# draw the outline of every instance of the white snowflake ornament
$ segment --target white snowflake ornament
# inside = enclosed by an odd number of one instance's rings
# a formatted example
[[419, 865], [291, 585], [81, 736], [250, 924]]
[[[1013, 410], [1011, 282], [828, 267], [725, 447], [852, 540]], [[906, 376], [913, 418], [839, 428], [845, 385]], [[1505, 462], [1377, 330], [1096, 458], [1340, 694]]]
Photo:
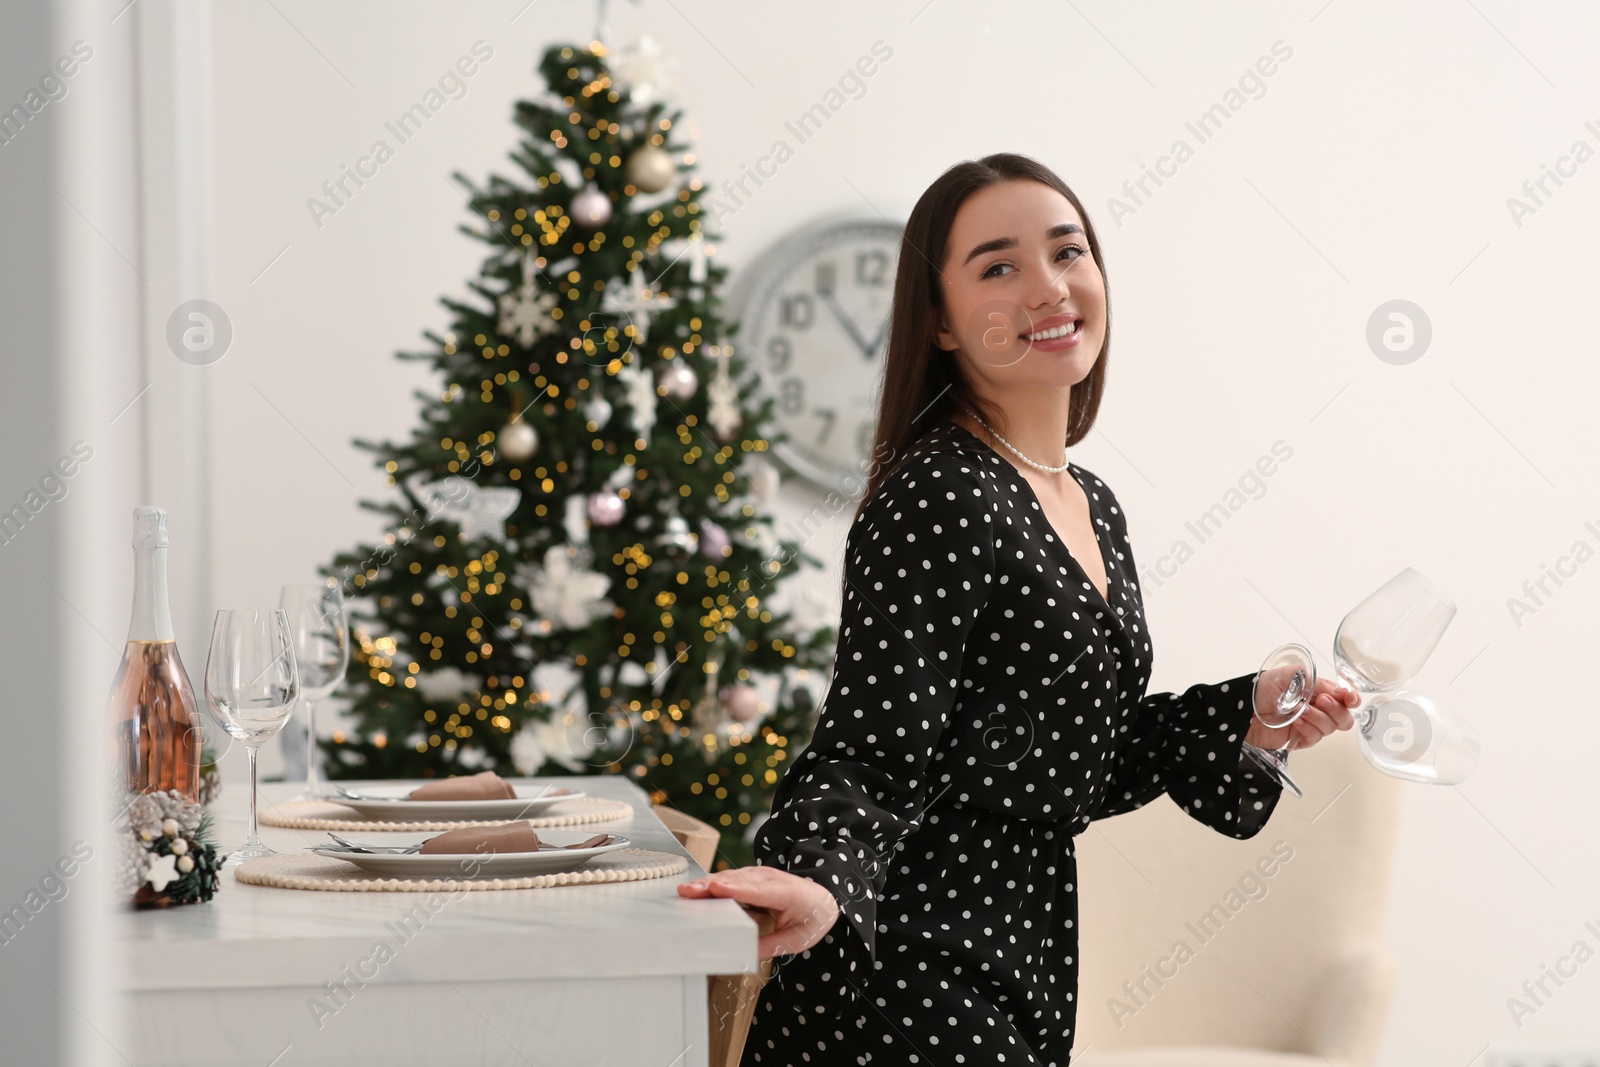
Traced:
[[707, 418], [717, 436], [725, 439], [731, 437], [742, 423], [742, 414], [738, 405], [739, 391], [730, 371], [730, 346], [706, 345], [701, 350], [717, 358], [717, 369], [707, 391], [709, 402]]
[[637, 268], [629, 272], [627, 288], [623, 287], [611, 279], [606, 282], [602, 306], [603, 311], [622, 316], [636, 327], [635, 340], [642, 341], [649, 334], [652, 314], [677, 307], [676, 299], [665, 293], [652, 289], [646, 285], [643, 268]]
[[656, 380], [653, 374], [634, 363], [625, 366], [618, 371], [617, 376], [626, 389], [626, 401], [630, 410], [630, 424], [637, 438], [647, 439], [656, 420], [658, 395], [656, 388]]
[[503, 333], [513, 335], [522, 347], [530, 347], [539, 337], [556, 332], [557, 324], [549, 315], [559, 302], [560, 296], [553, 292], [539, 292], [535, 272], [527, 258], [522, 257], [522, 282], [518, 287], [502, 295], [499, 300], [499, 330]]

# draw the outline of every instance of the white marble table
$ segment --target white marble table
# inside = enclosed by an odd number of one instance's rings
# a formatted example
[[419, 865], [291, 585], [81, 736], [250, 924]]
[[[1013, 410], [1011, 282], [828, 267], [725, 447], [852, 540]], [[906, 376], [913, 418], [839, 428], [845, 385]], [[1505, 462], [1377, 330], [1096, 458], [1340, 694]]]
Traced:
[[[674, 886], [704, 872], [691, 860], [683, 875], [637, 882], [436, 895], [422, 926], [405, 941], [395, 932], [416, 930], [416, 905], [428, 906], [426, 893], [352, 893], [291, 890], [240, 884], [228, 870], [216, 898], [205, 904], [119, 915], [114, 928], [128, 966], [124, 990], [133, 1062], [141, 1067], [299, 1067], [303, 1065], [469, 1067], [689, 1067], [707, 1064], [706, 976], [755, 970], [757, 928], [732, 900], [680, 900]], [[625, 800], [634, 808], [630, 819], [592, 825], [594, 830], [625, 833], [637, 847], [685, 855], [636, 785], [618, 776], [558, 779], [593, 795]], [[219, 843], [233, 845], [245, 837], [245, 790], [234, 789], [213, 806]], [[262, 826], [263, 840], [278, 851], [298, 850], [326, 834]], [[295, 783], [263, 785], [263, 800], [284, 800], [298, 791]], [[396, 925], [410, 913], [412, 927]]]

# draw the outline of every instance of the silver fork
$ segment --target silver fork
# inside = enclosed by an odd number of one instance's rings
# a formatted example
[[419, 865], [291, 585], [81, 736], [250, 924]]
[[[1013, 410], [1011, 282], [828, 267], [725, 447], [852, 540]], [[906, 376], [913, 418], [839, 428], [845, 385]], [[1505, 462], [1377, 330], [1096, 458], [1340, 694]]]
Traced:
[[327, 832], [328, 836], [340, 846], [351, 851], [364, 853], [405, 855], [418, 852], [421, 847], [421, 843], [404, 846], [377, 846], [361, 845], [343, 838], [332, 832]]
[[334, 788], [339, 795], [347, 799], [361, 801], [398, 801], [402, 798], [380, 797], [369, 797], [349, 790], [337, 783], [333, 783]]

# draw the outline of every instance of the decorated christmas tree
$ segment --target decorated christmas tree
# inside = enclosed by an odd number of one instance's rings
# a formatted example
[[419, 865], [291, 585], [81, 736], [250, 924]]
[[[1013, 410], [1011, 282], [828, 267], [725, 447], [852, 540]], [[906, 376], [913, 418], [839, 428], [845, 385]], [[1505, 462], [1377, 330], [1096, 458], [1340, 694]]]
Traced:
[[789, 614], [768, 605], [780, 582], [815, 559], [776, 535], [761, 505], [775, 493], [777, 473], [767, 455], [771, 400], [758, 401], [719, 309], [726, 270], [713, 262], [690, 151], [677, 135], [680, 112], [668, 113], [643, 48], [613, 57], [599, 44], [550, 47], [539, 64], [550, 98], [516, 103], [515, 120], [524, 135], [512, 157], [527, 179], [490, 178], [483, 189], [458, 174], [477, 217], [462, 229], [489, 246], [469, 302], [443, 299], [453, 326], [404, 359], [430, 361], [440, 378], [437, 392], [419, 392], [421, 421], [407, 443], [356, 443], [375, 453], [399, 499], [362, 505], [386, 516], [381, 542], [338, 555], [324, 573], [341, 581], [352, 600], [353, 654], [345, 687], [355, 726], [322, 743], [332, 777], [429, 777], [493, 768], [502, 774], [624, 773], [661, 801], [721, 828], [725, 863], [749, 862], [749, 824], [769, 808], [770, 791], [809, 733], [835, 635], [828, 628], [800, 634]]

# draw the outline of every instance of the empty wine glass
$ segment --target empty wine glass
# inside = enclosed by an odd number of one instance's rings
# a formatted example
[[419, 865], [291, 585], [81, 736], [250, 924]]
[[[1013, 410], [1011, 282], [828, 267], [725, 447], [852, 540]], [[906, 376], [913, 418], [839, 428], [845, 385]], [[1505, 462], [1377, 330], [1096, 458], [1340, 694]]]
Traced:
[[287, 615], [294, 644], [306, 716], [307, 744], [305, 787], [295, 800], [316, 799], [326, 795], [319, 768], [316, 720], [316, 702], [330, 695], [344, 678], [350, 653], [345, 604], [339, 585], [330, 579], [318, 584], [290, 584], [282, 587], [279, 606]]
[[[1334, 638], [1334, 661], [1337, 677], [1362, 699], [1354, 712], [1362, 753], [1375, 768], [1393, 777], [1439, 785], [1464, 780], [1476, 763], [1478, 737], [1468, 724], [1424, 695], [1400, 689], [1426, 662], [1457, 610], [1453, 602], [1418, 571], [1408, 567], [1362, 601], [1343, 618]], [[1255, 716], [1269, 728], [1285, 729], [1303, 714], [1316, 690], [1317, 671], [1311, 652], [1300, 644], [1287, 644], [1273, 651], [1255, 678]], [[1268, 751], [1246, 742], [1243, 749], [1298, 797], [1304, 794], [1286, 770], [1287, 745]]]
[[227, 854], [228, 866], [251, 858], [277, 854], [259, 840], [257, 812], [257, 759], [259, 747], [277, 733], [289, 717], [299, 693], [299, 682], [291, 630], [284, 610], [223, 609], [216, 614], [205, 673], [205, 691], [209, 712], [221, 728], [246, 746], [250, 777], [249, 832], [243, 847]]

